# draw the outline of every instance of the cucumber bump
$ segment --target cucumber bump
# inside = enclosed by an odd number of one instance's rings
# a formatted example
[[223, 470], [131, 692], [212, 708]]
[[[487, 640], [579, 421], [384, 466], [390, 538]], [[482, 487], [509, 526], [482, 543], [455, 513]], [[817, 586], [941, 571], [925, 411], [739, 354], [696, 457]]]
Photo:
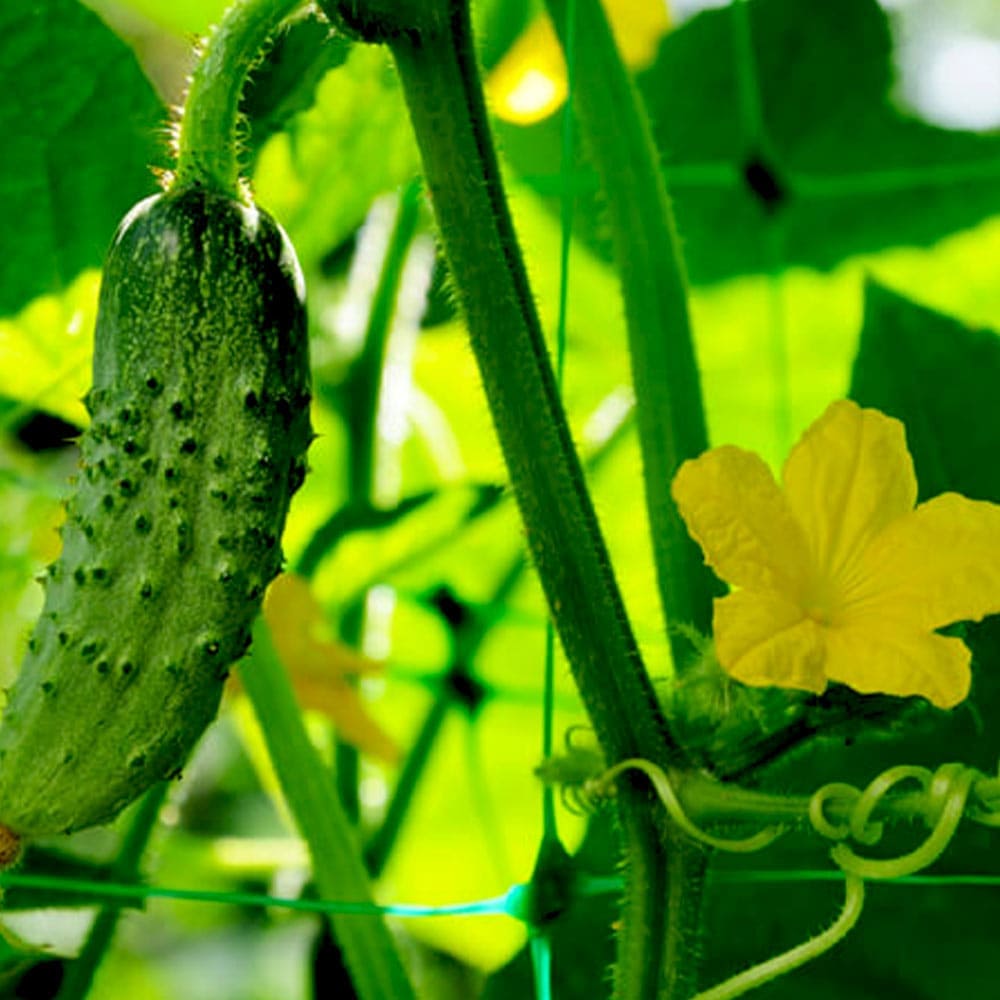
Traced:
[[264, 211], [196, 185], [145, 199], [120, 225], [105, 265], [95, 338], [93, 386], [86, 400], [92, 423], [81, 439], [81, 461], [62, 530], [63, 552], [45, 574], [45, 602], [0, 724], [0, 828], [21, 837], [67, 832], [108, 821], [155, 782], [176, 775], [217, 710], [228, 669], [246, 651], [265, 588], [281, 567], [280, 541], [291, 496], [304, 479], [309, 440], [309, 376], [303, 280], [292, 247], [281, 229]]

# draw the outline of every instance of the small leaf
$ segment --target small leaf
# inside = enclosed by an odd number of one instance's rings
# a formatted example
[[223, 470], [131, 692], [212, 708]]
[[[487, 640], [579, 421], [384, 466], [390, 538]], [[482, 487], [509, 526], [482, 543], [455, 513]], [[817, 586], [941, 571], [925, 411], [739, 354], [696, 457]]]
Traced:
[[130, 205], [156, 188], [151, 167], [161, 162], [167, 148], [162, 136], [166, 113], [129, 50], [96, 15], [74, 0], [8, 0], [0, 6], [0, 86], [6, 98], [0, 105], [0, 131], [4, 136], [4, 153], [0, 163], [0, 244], [5, 249], [0, 275], [0, 315], [13, 313], [37, 295], [64, 290], [84, 268], [99, 266], [118, 221]]
[[293, 115], [308, 110], [315, 101], [316, 89], [326, 72], [342, 64], [350, 52], [350, 41], [332, 33], [329, 23], [314, 14], [308, 14], [289, 23], [277, 36], [265, 54], [263, 61], [252, 71], [242, 94], [241, 108], [251, 125], [249, 145], [255, 152], [273, 135], [281, 131]]

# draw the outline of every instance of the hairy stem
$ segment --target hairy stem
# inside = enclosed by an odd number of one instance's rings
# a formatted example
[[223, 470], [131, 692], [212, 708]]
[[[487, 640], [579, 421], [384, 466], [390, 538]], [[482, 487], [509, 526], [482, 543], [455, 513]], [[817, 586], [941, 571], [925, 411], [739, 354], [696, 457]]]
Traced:
[[[704, 634], [711, 632], [712, 578], [695, 543], [690, 538], [669, 492], [679, 464], [702, 453], [709, 445], [687, 301], [687, 285], [669, 198], [646, 115], [617, 50], [600, 0], [545, 0], [565, 49], [569, 12], [575, 13], [573, 102], [588, 151], [599, 176], [624, 297], [648, 517], [662, 606], [668, 625], [691, 624]], [[682, 632], [671, 630], [670, 637], [676, 669], [682, 672], [693, 652]]]
[[[409, 0], [403, 6], [342, 0], [332, 4], [334, 16], [370, 40], [387, 42], [398, 65], [445, 251], [460, 296], [493, 418], [525, 526], [528, 546], [543, 586], [555, 624], [595, 730], [610, 761], [628, 757], [641, 745], [645, 754], [670, 766], [684, 765], [686, 757], [669, 732], [640, 658], [566, 421], [504, 195], [473, 52], [467, 4], [461, 0]], [[681, 956], [666, 946], [670, 919], [688, 919], [697, 897], [686, 891], [691, 870], [677, 871], [683, 857], [673, 834], [649, 807], [649, 790], [635, 782], [619, 798], [623, 846], [629, 862], [617, 971], [619, 997], [654, 999], [672, 978], [681, 985], [688, 972], [667, 968], [667, 962]], [[675, 898], [684, 902], [666, 909], [664, 899]], [[676, 887], [683, 873], [685, 890]]]
[[272, 33], [281, 22], [303, 4], [305, 0], [238, 0], [227, 11], [207, 40], [192, 75], [177, 133], [177, 163], [171, 187], [201, 186], [238, 198], [242, 197], [239, 162], [239, 101], [249, 72]]
[[609, 758], [627, 755], [630, 747], [644, 746], [661, 761], [680, 762], [684, 755], [670, 737], [640, 659], [562, 407], [502, 187], [473, 54], [466, 3], [455, 0], [447, 4], [430, 2], [415, 30], [391, 32], [388, 39], [402, 79], [444, 247], [459, 292], [495, 424], [526, 529], [527, 542], [578, 685]]

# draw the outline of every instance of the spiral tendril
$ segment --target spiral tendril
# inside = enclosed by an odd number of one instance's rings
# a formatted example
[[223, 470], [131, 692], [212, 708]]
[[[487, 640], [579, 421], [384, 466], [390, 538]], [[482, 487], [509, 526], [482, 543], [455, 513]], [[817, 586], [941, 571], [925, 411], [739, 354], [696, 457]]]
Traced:
[[[824, 837], [838, 842], [831, 852], [832, 858], [841, 869], [865, 879], [879, 880], [894, 879], [913, 874], [933, 864], [946, 849], [964, 815], [987, 825], [1000, 825], [1000, 814], [988, 811], [982, 802], [967, 812], [967, 803], [975, 783], [985, 777], [979, 771], [957, 763], [946, 763], [933, 772], [926, 768], [906, 765], [895, 766], [878, 775], [863, 791], [849, 785], [838, 783], [827, 785], [817, 791], [810, 800], [809, 817], [814, 829]], [[916, 848], [895, 858], [875, 859], [859, 855], [843, 841], [849, 837], [859, 844], [874, 846], [881, 838], [885, 823], [871, 819], [878, 809], [888, 809], [888, 796], [900, 783], [916, 780], [922, 793], [924, 820], [931, 829], [924, 841]], [[826, 814], [827, 804], [836, 799], [849, 801], [847, 823], [832, 823]]]
[[767, 847], [786, 831], [786, 827], [778, 824], [771, 825], [746, 838], [739, 839], [721, 838], [708, 833], [700, 828], [688, 817], [668, 776], [663, 769], [649, 761], [639, 758], [630, 758], [620, 762], [608, 770], [595, 782], [596, 790], [607, 786], [622, 773], [628, 770], [638, 770], [648, 777], [661, 802], [676, 825], [693, 839], [716, 849], [733, 853], [751, 853]]
[[[963, 817], [990, 827], [1000, 827], [1000, 780], [960, 763], [945, 763], [935, 770], [913, 765], [896, 765], [879, 774], [863, 790], [843, 782], [827, 783], [810, 797], [806, 815], [817, 834], [836, 843], [830, 855], [845, 876], [845, 903], [839, 915], [826, 930], [787, 951], [754, 966], [697, 995], [693, 1000], [731, 1000], [808, 962], [832, 948], [856, 925], [863, 906], [865, 880], [897, 879], [915, 873], [933, 864], [948, 847]], [[646, 776], [674, 824], [693, 839], [718, 850], [747, 853], [763, 849], [787, 831], [783, 824], [773, 824], [744, 839], [723, 838], [708, 833], [695, 824], [685, 811], [667, 771], [648, 760], [629, 757], [581, 786], [588, 797], [595, 800], [613, 794], [613, 781], [625, 771], [639, 771]], [[880, 843], [887, 817], [894, 813], [921, 818], [930, 831], [919, 847], [896, 857], [880, 860], [855, 853], [846, 841], [870, 847]], [[917, 795], [907, 798], [905, 809], [900, 809], [899, 786], [914, 782], [918, 787]]]

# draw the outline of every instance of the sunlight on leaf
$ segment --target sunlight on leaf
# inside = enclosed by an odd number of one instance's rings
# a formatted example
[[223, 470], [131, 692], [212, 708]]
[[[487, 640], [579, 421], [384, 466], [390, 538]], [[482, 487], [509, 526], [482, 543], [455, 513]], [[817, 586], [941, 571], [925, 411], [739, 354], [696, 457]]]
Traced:
[[115, 0], [119, 5], [145, 17], [160, 26], [187, 40], [202, 34], [221, 17], [222, 13], [230, 4], [232, 0], [170, 0], [169, 4], [162, 0]]
[[386, 53], [378, 46], [356, 46], [342, 66], [326, 76], [317, 88], [315, 106], [293, 119], [287, 131], [273, 137], [261, 150], [253, 182], [258, 200], [280, 219], [291, 237], [307, 276], [325, 255], [349, 237], [362, 222], [375, 197], [412, 178], [417, 172], [418, 157], [396, 76]]
[[[489, 75], [485, 84], [492, 109], [502, 119], [518, 124], [529, 125], [544, 120], [561, 107], [567, 96], [567, 74], [561, 48], [548, 16], [541, 12], [528, 26]], [[649, 65], [655, 57], [659, 41], [671, 26], [666, 2], [643, 0], [605, 0], [605, 7], [620, 50], [627, 65], [636, 70]]]
[[62, 296], [50, 295], [37, 298], [16, 316], [0, 320], [0, 394], [21, 402], [27, 407], [44, 410], [82, 427], [89, 421], [81, 400], [91, 383], [90, 365], [100, 274], [96, 271], [85, 271]]

